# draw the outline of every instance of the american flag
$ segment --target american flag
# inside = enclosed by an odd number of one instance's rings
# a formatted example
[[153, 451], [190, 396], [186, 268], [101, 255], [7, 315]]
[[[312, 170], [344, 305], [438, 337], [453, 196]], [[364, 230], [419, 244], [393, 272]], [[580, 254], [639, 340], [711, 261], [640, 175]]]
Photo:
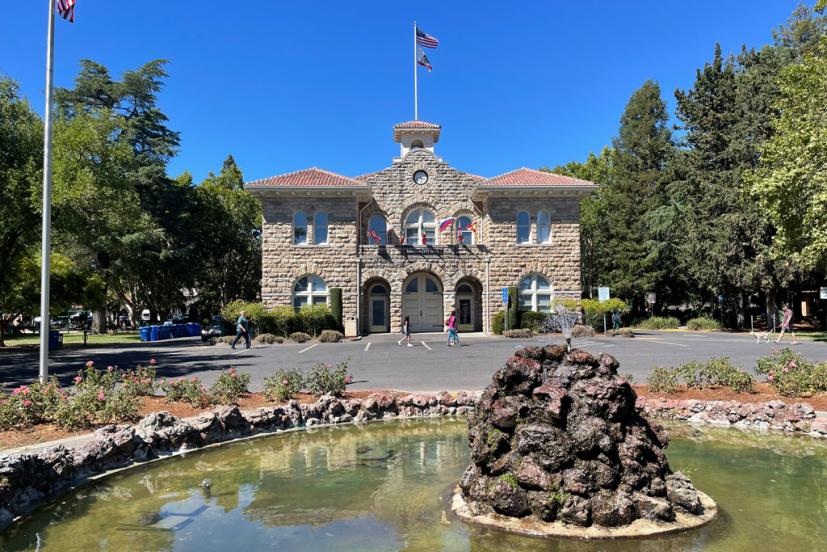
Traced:
[[428, 72], [432, 72], [432, 67], [427, 57], [422, 49], [420, 47], [419, 52], [419, 56], [417, 62], [420, 65], [427, 68]]
[[374, 241], [376, 245], [381, 245], [382, 243], [382, 238], [374, 229], [370, 228], [367, 233], [370, 238]]
[[74, 22], [74, 8], [77, 0], [56, 0], [56, 6], [59, 14], [66, 20], [72, 23]]
[[421, 46], [429, 48], [436, 48], [439, 43], [438, 39], [422, 31], [417, 27], [416, 30], [416, 43]]

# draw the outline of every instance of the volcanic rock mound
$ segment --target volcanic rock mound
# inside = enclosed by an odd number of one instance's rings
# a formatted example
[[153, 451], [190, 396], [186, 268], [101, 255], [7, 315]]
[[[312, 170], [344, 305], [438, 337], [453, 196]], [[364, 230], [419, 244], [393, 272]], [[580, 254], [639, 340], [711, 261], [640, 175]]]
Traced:
[[615, 527], [625, 526], [640, 518], [660, 522], [674, 522], [677, 512], [700, 516], [704, 509], [700, 495], [686, 476], [671, 471], [663, 451], [668, 438], [661, 428], [651, 424], [639, 414], [635, 407], [636, 394], [628, 383], [617, 376], [618, 361], [606, 353], [597, 358], [584, 351], [575, 350], [568, 354], [562, 346], [524, 348], [506, 362], [483, 393], [469, 421], [469, 436], [473, 462], [466, 470], [460, 483], [463, 498], [475, 514], [499, 514], [518, 518], [532, 516], [544, 522], [560, 521], [568, 525]]

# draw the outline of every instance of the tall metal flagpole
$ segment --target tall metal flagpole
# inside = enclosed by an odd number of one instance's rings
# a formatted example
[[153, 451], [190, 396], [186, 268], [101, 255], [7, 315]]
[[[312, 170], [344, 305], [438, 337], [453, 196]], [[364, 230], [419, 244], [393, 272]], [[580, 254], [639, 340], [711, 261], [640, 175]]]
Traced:
[[418, 120], [418, 100], [417, 79], [418, 75], [417, 66], [417, 58], [416, 27], [416, 23], [414, 20], [413, 33], [413, 47], [414, 61], [413, 65], [414, 73], [414, 107], [415, 115], [414, 120]]
[[41, 283], [40, 328], [39, 374], [40, 381], [45, 383], [48, 377], [48, 362], [50, 319], [49, 310], [50, 280], [51, 205], [52, 187], [51, 161], [52, 155], [52, 91], [54, 47], [54, 22], [55, 0], [49, 0], [46, 72], [46, 98], [44, 118], [43, 202], [42, 213], [42, 246]]

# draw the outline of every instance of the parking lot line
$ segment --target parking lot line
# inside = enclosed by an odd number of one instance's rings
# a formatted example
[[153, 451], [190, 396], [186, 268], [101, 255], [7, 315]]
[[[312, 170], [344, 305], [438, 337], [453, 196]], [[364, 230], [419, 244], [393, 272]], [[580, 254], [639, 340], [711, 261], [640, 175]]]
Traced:
[[366, 352], [369, 351], [370, 348], [372, 344], [372, 342], [368, 342], [365, 347], [364, 351]]
[[430, 351], [432, 349], [426, 342], [422, 341], [422, 345]]
[[316, 343], [299, 351], [299, 354], [305, 353], [305, 352], [310, 350], [319, 345], [319, 343]]

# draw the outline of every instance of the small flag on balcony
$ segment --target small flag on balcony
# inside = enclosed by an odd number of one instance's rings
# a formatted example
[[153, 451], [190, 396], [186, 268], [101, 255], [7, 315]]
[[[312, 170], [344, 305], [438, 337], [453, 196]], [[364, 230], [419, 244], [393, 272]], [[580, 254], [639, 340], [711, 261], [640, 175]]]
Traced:
[[74, 21], [74, 8], [77, 0], [56, 0], [56, 5], [59, 15], [71, 23], [75, 22]]
[[473, 232], [475, 235], [477, 232], [477, 222], [475, 221], [465, 227], [465, 230]]
[[439, 232], [443, 232], [447, 229], [453, 225], [454, 219], [453, 217], [449, 217], [440, 222], [439, 228]]
[[382, 245], [382, 241], [381, 236], [372, 228], [368, 230], [368, 236], [373, 240], [376, 245]]

